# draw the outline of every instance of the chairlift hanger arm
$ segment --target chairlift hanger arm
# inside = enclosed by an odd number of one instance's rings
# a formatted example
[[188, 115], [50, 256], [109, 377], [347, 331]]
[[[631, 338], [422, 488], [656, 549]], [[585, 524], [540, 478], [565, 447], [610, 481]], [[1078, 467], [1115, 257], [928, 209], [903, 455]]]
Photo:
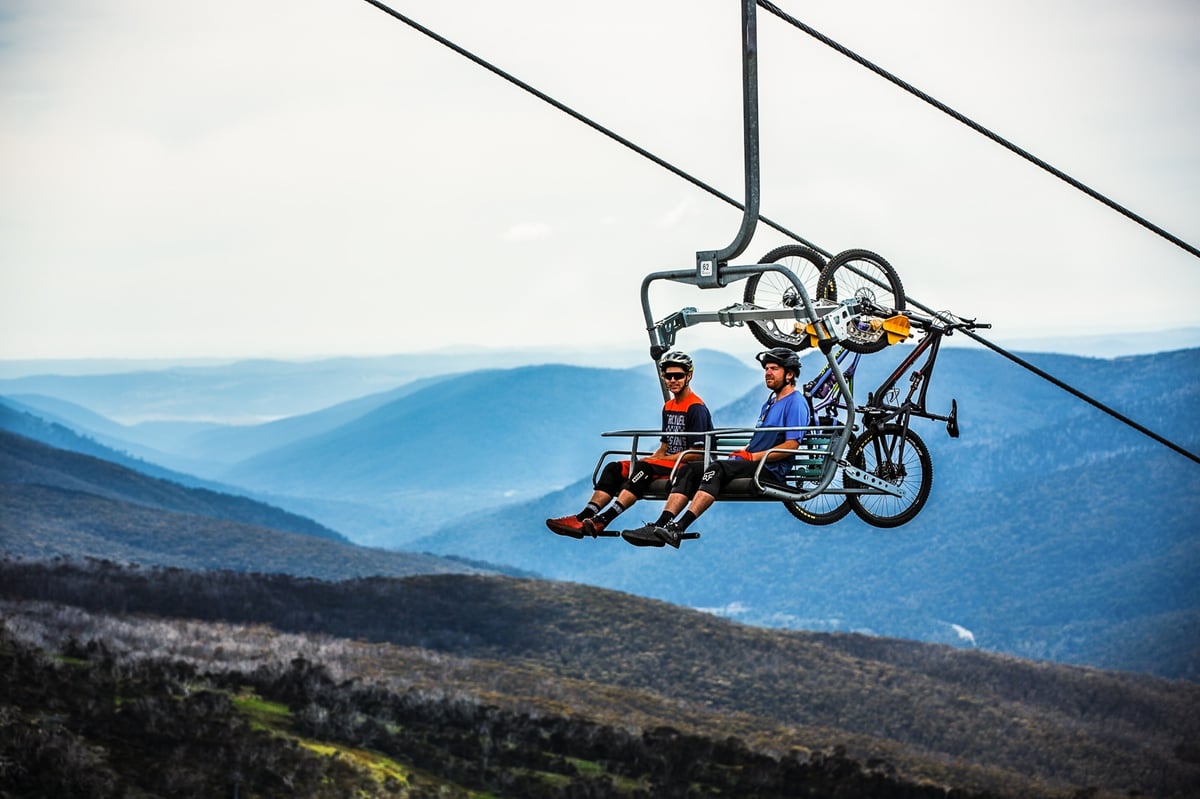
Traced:
[[756, 0], [741, 0], [741, 34], [742, 50], [744, 173], [746, 200], [744, 205], [742, 222], [732, 242], [721, 250], [696, 252], [695, 282], [703, 289], [723, 285], [722, 276], [726, 263], [743, 253], [752, 239], [759, 217], [760, 196], [759, 161], [757, 50]]

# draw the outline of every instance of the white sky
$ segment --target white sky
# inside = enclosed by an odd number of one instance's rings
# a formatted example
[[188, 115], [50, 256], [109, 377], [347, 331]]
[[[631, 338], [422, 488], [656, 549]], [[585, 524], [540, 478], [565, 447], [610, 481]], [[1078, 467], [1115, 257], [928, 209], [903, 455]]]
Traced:
[[[695, 250], [722, 248], [733, 239], [742, 215], [359, 0], [103, 0], [0, 0], [0, 358], [302, 356], [404, 352], [465, 345], [633, 350], [647, 344], [637, 292], [648, 271], [693, 268]], [[993, 338], [1200, 326], [1200, 261], [983, 138], [762, 10], [758, 11], [762, 155], [762, 213], [832, 251], [861, 246], [881, 253], [896, 266], [910, 295], [929, 305], [993, 322]], [[1002, 4], [951, 0], [778, 0], [783, 9], [1194, 245], [1200, 246], [1200, 3], [1190, 0], [1011, 0]], [[589, 4], [547, 0], [396, 0], [394, 7], [738, 199], [743, 193], [738, 0], [614, 0]], [[690, 304], [709, 311], [740, 299], [741, 283], [720, 292], [669, 286], [653, 294], [658, 316]], [[716, 328], [681, 332], [680, 346], [712, 345], [747, 332]], [[741, 262], [752, 262], [787, 239], [763, 225]]]

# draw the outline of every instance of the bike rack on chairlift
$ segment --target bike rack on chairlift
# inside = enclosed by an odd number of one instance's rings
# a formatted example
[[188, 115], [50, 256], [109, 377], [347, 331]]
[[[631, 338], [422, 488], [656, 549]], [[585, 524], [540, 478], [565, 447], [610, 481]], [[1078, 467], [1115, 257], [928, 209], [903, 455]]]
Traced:
[[[744, 165], [746, 200], [742, 222], [733, 241], [722, 250], [696, 252], [696, 269], [654, 272], [644, 278], [641, 288], [641, 301], [650, 341], [650, 354], [655, 363], [673, 346], [677, 331], [696, 324], [714, 322], [729, 326], [743, 326], [745, 322], [787, 318], [812, 331], [844, 396], [852, 397], [851, 390], [833, 354], [833, 346], [839, 338], [835, 331], [843, 330], [856, 310], [856, 300], [852, 298], [839, 303], [823, 300], [812, 301], [797, 274], [780, 264], [730, 265], [730, 261], [743, 253], [749, 244], [758, 221], [759, 201], [759, 164], [756, 0], [741, 0], [744, 148]], [[740, 302], [717, 311], [703, 312], [688, 306], [656, 322], [650, 307], [649, 288], [652, 282], [663, 280], [692, 284], [702, 289], [718, 288], [766, 272], [777, 272], [785, 276], [795, 287], [800, 304], [792, 309], [766, 309]], [[764, 495], [774, 499], [804, 501], [824, 491], [830, 484], [839, 466], [859, 482], [898, 496], [895, 486], [849, 464], [842, 457], [851, 435], [854, 419], [854, 403], [850, 401], [846, 419], [831, 446], [836, 456], [827, 458], [822, 476], [813, 490], [801, 492], [789, 491], [763, 486]], [[662, 387], [664, 400], [670, 398], [665, 383]]]

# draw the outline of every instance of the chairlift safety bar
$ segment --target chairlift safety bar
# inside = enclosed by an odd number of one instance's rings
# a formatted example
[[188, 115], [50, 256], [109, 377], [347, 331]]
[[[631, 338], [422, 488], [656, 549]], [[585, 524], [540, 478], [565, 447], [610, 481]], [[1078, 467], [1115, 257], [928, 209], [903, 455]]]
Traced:
[[[792, 489], [761, 478], [768, 460], [760, 459], [753, 477], [758, 494], [765, 499], [804, 502], [822, 493], [883, 493], [895, 496], [901, 496], [901, 487], [851, 464], [841, 457], [835, 457], [832, 453], [842, 452], [840, 443], [831, 441], [829, 449], [806, 447], [802, 439], [799, 449], [773, 448], [767, 451], [779, 451], [795, 457], [820, 457], [824, 459], [821, 477], [807, 490]], [[792, 432], [803, 429], [807, 434], [826, 433], [833, 434], [840, 429], [843, 433], [851, 428], [847, 425], [755, 428], [725, 428], [688, 435], [703, 436], [705, 440], [704, 448], [692, 451], [703, 454], [703, 463], [707, 465], [720, 455], [729, 454], [716, 448], [716, 441], [722, 438], [738, 437], [747, 438], [758, 432]], [[628, 457], [635, 461], [649, 454], [638, 450], [639, 440], [649, 438], [657, 440], [666, 435], [680, 435], [679, 431], [643, 430], [620, 430], [601, 433], [605, 437], [623, 437], [632, 439], [629, 450], [608, 450], [602, 454], [593, 474], [593, 484], [607, 456]], [[861, 488], [844, 487], [832, 488], [830, 484], [839, 467], [846, 476], [861, 484]]]

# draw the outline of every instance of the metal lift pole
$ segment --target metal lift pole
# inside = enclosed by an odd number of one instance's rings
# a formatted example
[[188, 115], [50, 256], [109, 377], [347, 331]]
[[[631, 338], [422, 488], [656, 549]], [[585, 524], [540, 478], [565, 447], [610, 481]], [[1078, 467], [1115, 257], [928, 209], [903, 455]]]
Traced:
[[742, 223], [733, 241], [722, 250], [696, 252], [696, 284], [702, 288], [712, 288], [726, 285], [721, 276], [721, 267], [744, 252], [752, 239], [758, 220], [760, 199], [759, 168], [758, 91], [756, 10], [756, 0], [742, 0], [741, 17], [742, 47], [742, 79], [743, 99], [745, 202]]

